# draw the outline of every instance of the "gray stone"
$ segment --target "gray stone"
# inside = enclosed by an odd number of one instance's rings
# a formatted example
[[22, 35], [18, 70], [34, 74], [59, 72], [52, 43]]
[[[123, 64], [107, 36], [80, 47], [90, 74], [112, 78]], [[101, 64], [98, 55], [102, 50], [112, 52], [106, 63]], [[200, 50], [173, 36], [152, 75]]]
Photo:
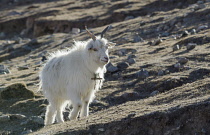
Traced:
[[16, 68], [19, 70], [17, 71], [26, 70], [30, 68], [27, 66], [20, 66]]
[[0, 32], [0, 38], [5, 38], [6, 36], [4, 32]]
[[117, 55], [120, 56], [125, 56], [126, 54], [126, 53], [123, 49], [118, 51], [117, 50]]
[[130, 64], [128, 65], [131, 65], [136, 63], [136, 60], [133, 58], [131, 58], [126, 61]]
[[137, 34], [135, 34], [133, 38], [133, 42], [135, 43], [139, 42], [143, 42], [144, 40]]
[[9, 74], [10, 73], [9, 69], [5, 66], [4, 65], [0, 65], [0, 74]]
[[196, 30], [194, 29], [192, 29], [191, 32], [191, 34], [196, 34]]
[[178, 62], [181, 64], [186, 64], [188, 61], [188, 59], [184, 57], [182, 57], [178, 59]]
[[183, 32], [181, 36], [181, 37], [185, 37], [189, 35], [189, 32], [187, 30]]
[[127, 59], [136, 58], [136, 55], [132, 54], [130, 55], [129, 55]]
[[14, 120], [15, 119], [22, 119], [26, 118], [26, 116], [21, 114], [12, 114], [11, 116], [10, 114], [10, 119]]
[[198, 7], [198, 9], [201, 9], [206, 8], [206, 5], [204, 4], [199, 4]]
[[175, 68], [179, 70], [180, 69], [184, 67], [179, 63], [176, 63], [174, 66]]
[[22, 38], [18, 37], [17, 36], [14, 40], [16, 44], [18, 44], [22, 43]]
[[125, 69], [129, 67], [129, 64], [126, 62], [121, 62], [117, 64], [117, 67], [120, 69]]
[[165, 74], [169, 74], [171, 72], [169, 70], [165, 70], [164, 72]]
[[151, 45], [154, 45], [152, 46], [157, 45], [163, 42], [162, 39], [158, 39], [154, 41], [153, 41]]
[[150, 94], [150, 96], [154, 96], [158, 94], [160, 92], [156, 90], [154, 91]]
[[180, 46], [179, 45], [175, 45], [174, 47], [173, 45], [173, 51], [176, 51], [180, 49]]
[[158, 71], [158, 76], [160, 76], [164, 75], [164, 71], [163, 70], [159, 70], [161, 71]]
[[104, 132], [106, 130], [104, 128], [100, 128], [98, 129], [100, 132]]
[[118, 71], [119, 69], [111, 63], [109, 63], [108, 65], [107, 63], [106, 69], [107, 67], [107, 71], [112, 73]]
[[6, 115], [1, 115], [0, 118], [0, 122], [3, 122], [10, 121], [10, 116]]
[[204, 30], [208, 28], [208, 25], [202, 25], [198, 27], [197, 30], [198, 31]]
[[135, 99], [141, 96], [140, 95], [140, 94], [136, 92], [127, 92], [123, 94], [122, 97], [127, 100], [130, 100]]
[[29, 130], [24, 131], [20, 134], [22, 135], [26, 135], [33, 132], [32, 131], [31, 129]]
[[165, 32], [161, 34], [161, 37], [166, 37], [170, 36], [170, 33], [166, 32]]
[[72, 33], [75, 34], [79, 34], [80, 33], [80, 29], [78, 28], [72, 28]]
[[124, 20], [126, 21], [127, 20], [134, 19], [134, 16], [127, 16]]
[[21, 13], [16, 11], [12, 11], [7, 14], [8, 16], [21, 15]]
[[197, 1], [197, 4], [201, 4], [205, 3], [201, 0]]
[[42, 125], [44, 125], [44, 121], [42, 117], [40, 116], [31, 116], [30, 119], [32, 122]]
[[186, 50], [191, 50], [195, 48], [197, 44], [195, 43], [188, 43], [186, 47], [188, 49]]
[[146, 70], [145, 69], [141, 69], [140, 71], [136, 73], [137, 78], [143, 79], [147, 79], [145, 78], [149, 77], [149, 72]]
[[31, 40], [28, 44], [33, 45], [39, 44], [38, 40], [35, 38]]

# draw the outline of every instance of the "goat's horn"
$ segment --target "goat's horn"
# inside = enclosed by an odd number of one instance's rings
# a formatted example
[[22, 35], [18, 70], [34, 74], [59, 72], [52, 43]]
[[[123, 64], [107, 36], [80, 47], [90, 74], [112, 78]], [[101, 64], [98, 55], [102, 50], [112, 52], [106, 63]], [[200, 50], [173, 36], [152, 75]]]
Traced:
[[104, 35], [110, 27], [110, 25], [108, 26], [103, 30], [101, 34], [101, 38], [103, 38]]
[[90, 32], [87, 28], [87, 26], [85, 26], [86, 31], [93, 40], [95, 41], [96, 39], [95, 35]]

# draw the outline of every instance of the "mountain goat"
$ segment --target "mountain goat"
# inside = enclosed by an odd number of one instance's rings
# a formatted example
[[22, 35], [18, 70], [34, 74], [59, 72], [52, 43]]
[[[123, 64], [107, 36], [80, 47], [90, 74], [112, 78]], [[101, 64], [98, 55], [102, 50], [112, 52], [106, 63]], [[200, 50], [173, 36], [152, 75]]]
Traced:
[[73, 48], [67, 51], [59, 51], [52, 53], [48, 61], [45, 65], [40, 73], [40, 86], [43, 90], [43, 94], [47, 99], [49, 103], [46, 110], [45, 119], [45, 125], [53, 124], [56, 118], [58, 123], [64, 122], [63, 117], [63, 110], [65, 109], [66, 105], [70, 103], [74, 107], [70, 114], [70, 120], [76, 119], [80, 111], [80, 117], [88, 116], [89, 110], [89, 105], [92, 101], [94, 97], [96, 91], [102, 86], [102, 82], [104, 79], [104, 74], [106, 71], [105, 65], [109, 62], [108, 48], [115, 46], [115, 43], [110, 42], [109, 43], [107, 39], [103, 38], [104, 33], [109, 29], [109, 26], [102, 31], [101, 36], [97, 36], [97, 37], [93, 34], [86, 28], [87, 33], [92, 38], [87, 41], [83, 42], [79, 41], [75, 41]]

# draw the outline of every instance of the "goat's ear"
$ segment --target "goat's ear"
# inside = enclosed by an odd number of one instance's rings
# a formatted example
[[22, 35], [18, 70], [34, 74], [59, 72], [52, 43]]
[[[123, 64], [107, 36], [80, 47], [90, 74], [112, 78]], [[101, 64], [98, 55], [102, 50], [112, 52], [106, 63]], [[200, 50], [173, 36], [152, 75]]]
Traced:
[[111, 48], [115, 46], [116, 44], [117, 43], [109, 42], [107, 44], [109, 49], [110, 48]]

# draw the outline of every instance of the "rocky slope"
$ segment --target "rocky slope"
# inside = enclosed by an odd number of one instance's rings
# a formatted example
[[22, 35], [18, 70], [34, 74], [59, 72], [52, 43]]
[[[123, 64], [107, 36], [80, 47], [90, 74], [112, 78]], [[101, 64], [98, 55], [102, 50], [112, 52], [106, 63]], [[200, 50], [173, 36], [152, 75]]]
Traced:
[[[135, 0], [124, 1], [114, 0], [104, 0], [98, 1], [90, 0], [86, 1], [82, 0], [77, 1], [73, 0], [64, 1], [52, 0], [18, 0], [12, 1], [2, 0], [0, 6], [0, 76], [1, 80], [0, 85], [0, 134], [72, 134], [79, 135], [90, 134], [119, 135], [123, 134], [127, 135], [131, 134], [152, 135], [170, 135], [174, 134], [187, 135], [195, 134], [200, 135], [210, 134], [210, 109], [210, 81], [209, 77], [210, 73], [210, 29], [209, 16], [210, 8], [210, 0], [142, 0], [139, 2]], [[118, 43], [116, 47], [110, 50], [111, 63], [107, 65], [108, 71], [105, 76], [106, 80], [102, 89], [96, 94], [96, 98], [90, 107], [90, 116], [76, 121], [68, 121], [62, 124], [56, 124], [45, 127], [43, 125], [44, 115], [47, 102], [38, 88], [39, 79], [38, 74], [42, 66], [46, 61], [45, 59], [51, 52], [71, 46], [74, 40], [85, 40], [90, 37], [83, 31], [86, 24], [91, 31], [97, 35], [106, 25], [111, 25], [112, 29], [105, 35], [108, 40]], [[67, 108], [64, 113], [65, 119], [70, 110]]]

